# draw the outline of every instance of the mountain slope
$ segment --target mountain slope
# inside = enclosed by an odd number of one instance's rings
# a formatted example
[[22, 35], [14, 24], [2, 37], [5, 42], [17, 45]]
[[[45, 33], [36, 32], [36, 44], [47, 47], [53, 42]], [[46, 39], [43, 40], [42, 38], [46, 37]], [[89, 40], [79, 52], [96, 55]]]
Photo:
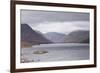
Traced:
[[49, 43], [53, 43], [51, 41], [47, 39], [41, 34], [32, 29], [29, 25], [25, 24], [21, 24], [21, 42], [23, 42], [25, 46], [26, 42], [27, 43], [32, 45], [37, 44]]
[[75, 31], [68, 34], [68, 36], [66, 36], [64, 42], [71, 43], [89, 43], [89, 31], [77, 30], [79, 31]]

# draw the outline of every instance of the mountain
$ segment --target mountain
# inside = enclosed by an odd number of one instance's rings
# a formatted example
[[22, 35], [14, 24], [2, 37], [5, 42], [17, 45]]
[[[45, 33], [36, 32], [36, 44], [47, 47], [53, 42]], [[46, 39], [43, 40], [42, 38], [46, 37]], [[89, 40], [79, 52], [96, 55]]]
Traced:
[[66, 35], [61, 33], [53, 32], [49, 32], [45, 34], [45, 37], [53, 42], [57, 43], [64, 42], [64, 38]]
[[32, 29], [29, 25], [25, 24], [21, 24], [21, 42], [22, 46], [29, 46], [37, 44], [41, 44], [48, 43], [53, 43], [51, 41], [45, 38], [42, 34], [42, 33], [36, 31]]
[[77, 30], [78, 31], [74, 31], [68, 34], [68, 36], [66, 36], [64, 42], [71, 43], [89, 43], [89, 31]]

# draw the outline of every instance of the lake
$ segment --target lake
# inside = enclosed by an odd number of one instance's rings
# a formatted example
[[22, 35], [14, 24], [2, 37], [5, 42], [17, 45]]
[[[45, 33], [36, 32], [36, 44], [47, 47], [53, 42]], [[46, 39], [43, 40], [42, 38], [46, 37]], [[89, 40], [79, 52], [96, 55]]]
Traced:
[[33, 62], [42, 62], [57, 61], [64, 61], [79, 60], [88, 60], [89, 58], [89, 44], [77, 43], [61, 43], [63, 44], [58, 43], [56, 44], [47, 44], [33, 45], [32, 47], [28, 48], [22, 48], [21, 51], [21, 61], [22, 63]]

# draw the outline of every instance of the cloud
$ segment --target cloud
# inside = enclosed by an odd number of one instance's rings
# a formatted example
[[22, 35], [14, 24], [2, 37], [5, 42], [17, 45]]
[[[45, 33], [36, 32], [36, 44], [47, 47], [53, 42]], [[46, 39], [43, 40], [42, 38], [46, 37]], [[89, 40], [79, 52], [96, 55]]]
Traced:
[[34, 10], [21, 10], [21, 23], [33, 24], [34, 22], [34, 25], [38, 23], [41, 23], [42, 21], [42, 23], [47, 21], [48, 22], [60, 22], [73, 21], [87, 21], [85, 20], [89, 21], [89, 15], [90, 17], [89, 13], [77, 12], [65, 12], [57, 11], [59, 12], [55, 11], [48, 11]]
[[34, 26], [33, 24], [33, 27], [31, 23], [31, 27], [35, 30], [39, 31], [43, 33], [52, 32], [57, 32], [67, 34], [73, 31], [78, 30], [89, 30], [89, 21], [74, 21], [70, 22], [48, 22], [38, 23], [37, 26]]

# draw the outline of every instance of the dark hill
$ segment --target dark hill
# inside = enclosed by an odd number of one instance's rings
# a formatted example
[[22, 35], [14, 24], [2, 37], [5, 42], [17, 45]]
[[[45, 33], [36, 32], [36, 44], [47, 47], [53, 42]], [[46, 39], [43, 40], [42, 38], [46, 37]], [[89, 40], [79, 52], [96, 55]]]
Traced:
[[24, 44], [25, 46], [27, 42], [30, 46], [31, 43], [31, 45], [40, 44], [49, 43], [53, 43], [51, 41], [47, 39], [41, 34], [40, 35], [40, 31], [39, 33], [32, 29], [29, 25], [25, 24], [21, 24], [21, 42], [26, 43]]
[[89, 43], [89, 31], [79, 30], [75, 31], [74, 31], [68, 34], [69, 35], [65, 37], [65, 42], [72, 43]]

